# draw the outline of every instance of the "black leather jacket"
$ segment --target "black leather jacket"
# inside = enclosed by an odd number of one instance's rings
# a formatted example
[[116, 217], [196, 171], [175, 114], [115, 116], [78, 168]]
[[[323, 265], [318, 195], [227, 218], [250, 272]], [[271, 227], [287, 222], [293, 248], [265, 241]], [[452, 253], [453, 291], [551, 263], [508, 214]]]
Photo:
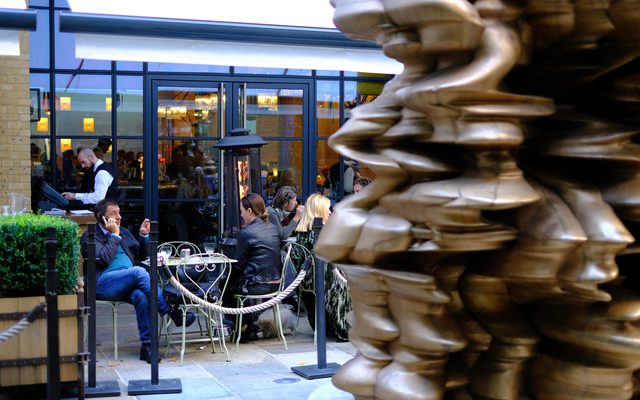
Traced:
[[281, 271], [280, 246], [280, 239], [278, 229], [270, 223], [266, 222], [259, 218], [255, 218], [250, 224], [240, 231], [238, 238], [236, 251], [237, 267], [243, 271], [242, 278], [250, 284], [255, 283], [269, 282], [280, 279]]

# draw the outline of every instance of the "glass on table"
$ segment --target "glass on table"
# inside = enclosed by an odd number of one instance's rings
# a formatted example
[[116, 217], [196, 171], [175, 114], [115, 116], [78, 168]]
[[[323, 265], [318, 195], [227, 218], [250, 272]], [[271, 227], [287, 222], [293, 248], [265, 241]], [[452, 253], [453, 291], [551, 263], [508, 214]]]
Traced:
[[207, 254], [212, 254], [216, 252], [216, 244], [212, 242], [205, 242], [203, 245], [204, 249]]
[[158, 250], [158, 255], [162, 258], [161, 263], [166, 264], [171, 256], [173, 252], [173, 249], [171, 245], [162, 245]]

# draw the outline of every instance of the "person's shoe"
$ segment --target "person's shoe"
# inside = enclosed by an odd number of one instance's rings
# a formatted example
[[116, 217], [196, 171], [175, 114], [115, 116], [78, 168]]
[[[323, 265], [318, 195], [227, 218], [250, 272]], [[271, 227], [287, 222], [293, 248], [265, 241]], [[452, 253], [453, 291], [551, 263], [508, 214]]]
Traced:
[[[182, 311], [179, 306], [174, 306], [172, 310], [170, 311], [169, 316], [176, 326], [181, 327], [183, 324], [183, 315]], [[189, 311], [186, 315], [186, 319], [184, 322], [185, 327], [188, 327], [194, 323], [196, 316], [194, 312]]]
[[[146, 362], [150, 364], [151, 362], [151, 353], [150, 344], [142, 344], [141, 348], [140, 349], [140, 360], [146, 361]], [[161, 362], [161, 358], [158, 354], [158, 363]]]
[[256, 332], [254, 332], [254, 331], [249, 329], [242, 332], [241, 333], [240, 339], [240, 343], [248, 343], [253, 341], [257, 341], [259, 338]]

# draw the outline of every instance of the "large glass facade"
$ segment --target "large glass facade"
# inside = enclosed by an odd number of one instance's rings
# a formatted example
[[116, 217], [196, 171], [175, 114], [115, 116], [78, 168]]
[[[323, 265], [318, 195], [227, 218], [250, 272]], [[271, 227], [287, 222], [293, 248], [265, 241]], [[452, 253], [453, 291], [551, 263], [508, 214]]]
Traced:
[[[349, 116], [349, 108], [375, 99], [390, 76], [306, 69], [287, 69], [78, 59], [75, 55], [75, 34], [58, 32], [58, 12], [68, 9], [65, 1], [55, 1], [52, 20], [47, 1], [30, 1], [29, 6], [37, 10], [38, 30], [30, 33], [30, 53], [32, 105], [40, 113], [31, 122], [31, 160], [33, 195], [32, 205], [38, 205], [40, 181], [46, 180], [61, 191], [77, 191], [83, 173], [76, 160], [79, 148], [89, 147], [114, 168], [125, 226], [133, 227], [145, 217], [156, 218], [161, 224], [161, 240], [182, 239], [198, 243], [217, 234], [221, 204], [219, 197], [219, 151], [212, 146], [230, 129], [244, 126], [269, 143], [261, 148], [261, 173], [267, 203], [281, 185], [291, 185], [297, 187], [301, 201], [315, 191], [323, 192], [336, 202], [344, 195], [340, 183], [329, 182], [329, 170], [345, 161], [328, 146], [328, 139]], [[153, 89], [153, 82], [161, 80], [173, 83]], [[373, 173], [362, 166], [361, 172], [373, 178]], [[203, 85], [189, 84], [195, 79]], [[148, 109], [148, 104], [155, 104], [157, 108]]]

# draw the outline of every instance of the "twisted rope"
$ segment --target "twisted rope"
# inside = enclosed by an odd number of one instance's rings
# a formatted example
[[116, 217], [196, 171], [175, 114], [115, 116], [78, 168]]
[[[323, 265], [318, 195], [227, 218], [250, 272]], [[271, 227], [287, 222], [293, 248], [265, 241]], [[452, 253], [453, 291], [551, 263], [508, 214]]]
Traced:
[[40, 303], [33, 308], [28, 314], [14, 325], [0, 334], [0, 343], [5, 342], [11, 338], [16, 336], [22, 331], [29, 325], [35, 321], [44, 311], [46, 307], [46, 303]]
[[234, 315], [241, 314], [246, 314], [261, 311], [267, 309], [280, 302], [290, 294], [302, 281], [306, 275], [306, 270], [302, 269], [294, 281], [284, 290], [276, 296], [263, 303], [253, 306], [242, 308], [233, 308], [223, 307], [213, 303], [210, 303], [196, 296], [178, 282], [178, 281], [174, 276], [170, 276], [169, 282], [185, 296], [195, 303], [200, 305], [206, 308], [226, 314], [230, 314]]

